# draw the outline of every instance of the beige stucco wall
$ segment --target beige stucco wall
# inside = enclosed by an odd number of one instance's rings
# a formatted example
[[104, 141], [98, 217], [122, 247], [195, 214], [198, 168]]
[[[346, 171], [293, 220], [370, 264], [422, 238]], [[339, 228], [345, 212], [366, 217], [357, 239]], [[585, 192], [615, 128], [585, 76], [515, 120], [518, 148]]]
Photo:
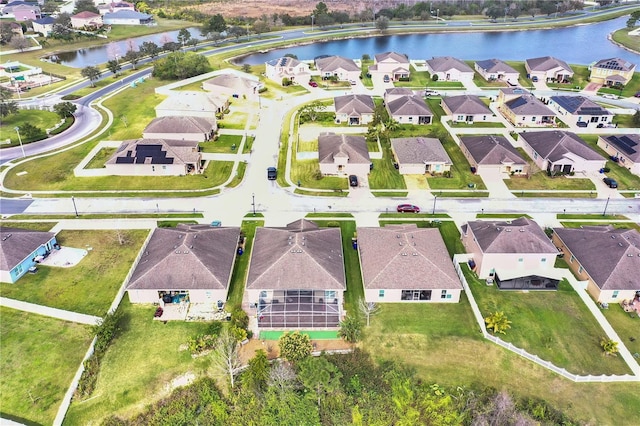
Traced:
[[[399, 123], [404, 124], [413, 124], [418, 125], [420, 116], [418, 115], [394, 115], [391, 117]], [[423, 123], [426, 125], [431, 124], [433, 120], [433, 116], [427, 116], [429, 121], [427, 122], [429, 123]]]
[[[361, 114], [359, 118], [360, 120], [359, 124], [357, 125], [366, 125], [372, 121], [373, 119], [373, 114]], [[348, 123], [350, 122], [350, 118], [348, 114], [338, 114], [337, 112], [336, 116], [336, 120], [340, 122], [341, 123]]]
[[173, 165], [169, 164], [165, 165], [135, 164], [106, 164], [105, 168], [108, 174], [112, 175], [127, 176], [174, 176], [185, 175], [186, 169], [184, 165]]
[[199, 142], [205, 142], [205, 134], [193, 133], [150, 133], [146, 132], [142, 134], [144, 139], [158, 139], [179, 140], [183, 140]]
[[610, 144], [605, 140], [601, 137], [598, 137], [597, 145], [605, 151], [608, 155], [617, 156], [620, 160], [619, 165], [626, 168], [636, 175], [640, 175], [640, 163], [634, 163], [630, 158]]
[[451, 295], [451, 298], [442, 299], [441, 296], [442, 289], [429, 289], [432, 291], [431, 300], [425, 301], [405, 301], [401, 300], [402, 289], [384, 289], [384, 297], [379, 297], [380, 289], [365, 289], [365, 300], [368, 302], [383, 303], [457, 303], [459, 302], [461, 290], [454, 290], [448, 289], [446, 294]]
[[[218, 300], [226, 301], [227, 295], [227, 290], [216, 290], [213, 289], [209, 290], [188, 290], [189, 300], [192, 303], [217, 303]], [[129, 298], [131, 303], [159, 303], [159, 298], [158, 294], [160, 290], [157, 289], [149, 290], [131, 289], [128, 290]], [[173, 289], [167, 289], [163, 291], [175, 291], [180, 290], [179, 286]]]
[[[360, 163], [356, 164], [352, 164], [339, 162], [333, 163], [320, 163], [320, 172], [325, 175], [352, 175], [366, 176], [369, 172], [370, 164], [364, 164]], [[342, 170], [339, 170], [339, 167], [342, 163]]]

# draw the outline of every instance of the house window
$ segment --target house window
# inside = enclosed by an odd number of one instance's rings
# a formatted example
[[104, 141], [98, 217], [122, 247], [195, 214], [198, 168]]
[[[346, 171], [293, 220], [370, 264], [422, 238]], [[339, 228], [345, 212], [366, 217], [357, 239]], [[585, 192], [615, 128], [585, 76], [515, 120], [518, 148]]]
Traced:
[[541, 263], [546, 263], [547, 259], [546, 258], [542, 258], [541, 261]]
[[464, 121], [464, 117], [463, 115], [459, 115], [457, 118], [457, 121]]
[[336, 291], [330, 290], [325, 290], [325, 300], [332, 300], [336, 298]]
[[617, 290], [615, 291], [613, 291], [612, 298], [612, 299], [616, 299], [618, 297], [619, 291]]
[[261, 291], [260, 294], [260, 296], [258, 297], [262, 298], [266, 298], [267, 296], [267, 291]]
[[379, 290], [379, 298], [384, 298], [385, 290]]
[[582, 266], [579, 266], [578, 271], [579, 274], [581, 274], [584, 270]]
[[152, 171], [155, 171], [155, 167], [156, 166], [152, 165]]
[[162, 168], [164, 170], [166, 170], [167, 166], [165, 165], [163, 165]]
[[538, 156], [537, 152], [532, 153], [534, 154], [534, 159], [537, 159], [538, 157]]
[[485, 114], [483, 117], [483, 121], [486, 121], [487, 117]]
[[522, 258], [518, 258], [518, 263], [523, 263], [524, 259]]
[[447, 297], [447, 292], [446, 290], [442, 290], [441, 293], [441, 299], [446, 299]]
[[590, 122], [594, 123], [598, 122], [598, 117], [591, 117]]
[[412, 122], [413, 121], [413, 117], [411, 116], [409, 116], [408, 119], [409, 122]]
[[532, 122], [535, 122], [536, 121], [536, 117], [534, 115], [531, 119]]

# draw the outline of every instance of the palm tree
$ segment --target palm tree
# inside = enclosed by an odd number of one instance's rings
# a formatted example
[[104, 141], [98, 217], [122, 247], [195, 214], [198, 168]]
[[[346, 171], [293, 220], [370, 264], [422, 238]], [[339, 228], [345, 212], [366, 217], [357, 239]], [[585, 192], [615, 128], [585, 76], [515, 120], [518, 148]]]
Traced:
[[609, 355], [616, 356], [619, 351], [618, 348], [618, 342], [615, 341], [611, 339], [603, 338], [602, 338], [600, 342], [600, 344], [603, 350], [605, 355]]
[[486, 328], [491, 331], [495, 334], [496, 333], [506, 334], [506, 330], [511, 329], [511, 321], [509, 321], [503, 311], [499, 311], [492, 313], [485, 318]]

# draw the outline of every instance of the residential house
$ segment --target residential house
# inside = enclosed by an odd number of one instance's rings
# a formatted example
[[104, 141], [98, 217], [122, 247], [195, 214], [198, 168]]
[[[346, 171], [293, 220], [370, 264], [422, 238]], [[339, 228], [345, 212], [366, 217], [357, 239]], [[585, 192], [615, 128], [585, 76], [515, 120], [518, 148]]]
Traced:
[[118, 10], [113, 12], [105, 13], [103, 19], [104, 23], [110, 25], [150, 25], [154, 23], [153, 16], [149, 14], [139, 12], [130, 10]]
[[343, 313], [343, 302], [346, 285], [341, 231], [339, 227], [320, 228], [313, 222], [303, 219], [291, 223], [281, 228], [257, 227], [248, 270], [245, 298], [249, 305], [257, 307], [258, 327], [263, 328], [335, 328], [339, 326]]
[[625, 86], [632, 78], [636, 68], [636, 65], [620, 58], [609, 58], [598, 61], [590, 67], [590, 81], [596, 83], [611, 87], [614, 86]]
[[474, 65], [476, 71], [487, 81], [504, 81], [511, 85], [518, 85], [519, 72], [504, 62], [498, 59], [487, 59], [489, 60], [476, 61]]
[[500, 135], [483, 135], [479, 136], [461, 136], [460, 148], [472, 167], [478, 171], [487, 170], [497, 170], [504, 173], [517, 174], [525, 174], [528, 170], [528, 163], [505, 137]]
[[469, 263], [473, 268], [480, 279], [487, 279], [490, 283], [495, 282], [500, 289], [537, 290], [557, 290], [559, 279], [558, 273], [554, 269], [555, 260], [559, 253], [557, 249], [538, 224], [525, 216], [514, 220], [488, 221], [470, 221], [463, 228], [462, 240], [467, 251], [473, 258]]
[[453, 122], [465, 122], [471, 124], [474, 122], [483, 122], [492, 121], [493, 113], [485, 103], [478, 96], [472, 95], [459, 95], [455, 96], [447, 96], [442, 98], [441, 105], [446, 115], [451, 116]]
[[404, 224], [400, 225], [387, 225], [383, 227], [357, 227], [357, 246], [360, 259], [365, 298], [366, 302], [375, 302], [458, 303], [463, 289], [439, 230], [435, 228], [419, 228], [414, 224]]
[[214, 119], [218, 113], [222, 113], [228, 108], [229, 104], [227, 98], [213, 94], [197, 91], [181, 91], [174, 92], [155, 107], [156, 117], [173, 116], [189, 116], [202, 117], [210, 119]]
[[602, 127], [609, 124], [613, 118], [613, 114], [603, 107], [583, 96], [552, 96], [549, 101], [549, 106], [556, 110], [560, 119], [567, 124], [583, 128], [593, 128]]
[[135, 266], [126, 287], [130, 303], [158, 303], [162, 305], [184, 302], [195, 303], [214, 303], [226, 301], [240, 235], [240, 227], [213, 227], [206, 225], [189, 225], [181, 224], [174, 228], [156, 228], [143, 249], [142, 254]]
[[422, 97], [417, 95], [412, 95], [399, 98], [385, 103], [385, 106], [391, 118], [401, 124], [432, 124], [433, 114]]
[[264, 87], [257, 77], [246, 74], [232, 73], [223, 73], [212, 78], [202, 83], [203, 89], [212, 93], [219, 95], [237, 98], [243, 96], [248, 96], [257, 95], [262, 88]]
[[627, 300], [633, 300], [640, 290], [640, 281], [637, 276], [640, 269], [640, 234], [636, 229], [616, 228], [610, 225], [602, 226], [583, 226], [579, 228], [553, 228], [554, 233], [552, 239], [555, 245], [561, 249], [568, 266], [576, 275], [578, 279], [587, 281], [587, 291], [597, 302], [612, 303], [618, 303]]
[[79, 13], [71, 16], [71, 24], [73, 28], [77, 29], [98, 28], [103, 25], [102, 15], [87, 11], [83, 11]]
[[212, 139], [217, 129], [217, 120], [214, 118], [210, 118], [187, 116], [165, 116], [158, 117], [151, 121], [146, 127], [143, 132], [143, 139], [150, 139], [188, 140], [199, 142], [204, 142]]
[[46, 37], [48, 37], [52, 32], [54, 23], [56, 19], [50, 16], [47, 16], [42, 18], [32, 21], [33, 30], [35, 33], [39, 33]]
[[148, 139], [124, 140], [116, 152], [104, 165], [109, 175], [136, 176], [178, 176], [201, 172], [202, 156], [198, 147], [198, 142], [186, 140]]
[[16, 35], [23, 38], [24, 34], [21, 24], [14, 22], [0, 21], [0, 27], [3, 31], [7, 26], [13, 35], [12, 36]]
[[366, 140], [363, 136], [342, 134], [326, 133], [318, 135], [318, 153], [320, 172], [324, 175], [356, 175], [365, 176], [369, 173], [371, 162], [367, 146]]
[[9, 3], [2, 8], [2, 16], [5, 18], [14, 18], [16, 22], [21, 22], [39, 19], [41, 18], [41, 10], [39, 5], [34, 2], [14, 1]]
[[518, 134], [523, 148], [539, 168], [553, 174], [566, 174], [574, 172], [597, 172], [605, 166], [606, 160], [599, 154], [591, 148], [579, 137], [574, 133], [556, 130], [552, 131], [545, 131], [525, 132]]
[[281, 85], [285, 78], [293, 82], [300, 84], [308, 84], [310, 80], [310, 69], [308, 64], [291, 57], [282, 57], [265, 62], [265, 76]]
[[640, 175], [640, 135], [636, 133], [634, 134], [628, 133], [630, 134], [622, 134], [607, 136], [599, 136], [597, 143], [597, 145], [613, 158], [617, 158], [618, 164], [626, 168], [636, 175]]
[[361, 72], [360, 67], [353, 60], [339, 56], [330, 56], [326, 57], [315, 59], [315, 65], [318, 70], [320, 75], [324, 80], [336, 76], [339, 80], [348, 81], [356, 81], [359, 79]]
[[505, 118], [510, 121], [513, 125], [527, 127], [553, 125], [555, 124], [555, 113], [540, 100], [530, 93], [526, 93], [500, 104], [498, 108]]
[[570, 66], [565, 62], [559, 59], [550, 56], [541, 57], [528, 59], [525, 60], [525, 66], [527, 73], [527, 78], [536, 79], [542, 82], [569, 82], [573, 77], [574, 73]]
[[38, 231], [33, 230], [0, 226], [0, 282], [11, 283], [15, 283], [18, 279], [31, 270], [34, 271], [39, 261], [51, 251], [57, 244], [55, 233]]
[[392, 101], [396, 99], [415, 95], [414, 91], [408, 88], [398, 87], [395, 87], [386, 89], [383, 95], [384, 102], [387, 103]]
[[434, 74], [438, 76], [438, 80], [467, 82], [473, 80], [474, 73], [473, 69], [464, 62], [456, 58], [448, 56], [442, 57], [434, 57], [431, 59], [426, 61], [426, 70], [431, 74], [432, 78]]
[[421, 137], [409, 137], [405, 138], [391, 138], [391, 148], [395, 161], [398, 165], [400, 175], [411, 174], [422, 174], [426, 173], [437, 174], [441, 174], [450, 170], [452, 162], [449, 156], [439, 140], [435, 138]]
[[365, 125], [373, 120], [375, 105], [372, 97], [368, 95], [358, 94], [349, 94], [342, 96], [338, 96], [334, 98], [334, 103], [336, 118], [336, 122], [341, 123], [347, 123], [350, 125]]
[[394, 52], [385, 52], [374, 56], [374, 65], [369, 67], [368, 72], [373, 75], [379, 74], [388, 76], [392, 80], [408, 80], [410, 77], [410, 65], [408, 57], [406, 55]]
[[135, 4], [124, 1], [117, 1], [119, 2], [102, 3], [95, 6], [98, 8], [100, 14], [104, 16], [104, 15], [108, 13], [112, 13], [124, 10], [135, 11]]

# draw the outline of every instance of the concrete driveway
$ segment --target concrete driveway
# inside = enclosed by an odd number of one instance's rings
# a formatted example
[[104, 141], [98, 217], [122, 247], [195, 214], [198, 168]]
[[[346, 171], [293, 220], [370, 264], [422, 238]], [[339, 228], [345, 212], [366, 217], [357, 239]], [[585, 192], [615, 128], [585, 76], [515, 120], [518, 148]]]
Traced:
[[483, 180], [489, 192], [489, 198], [516, 198], [514, 196], [506, 185], [504, 179], [510, 178], [507, 174], [501, 172], [497, 169], [480, 169], [477, 173]]

